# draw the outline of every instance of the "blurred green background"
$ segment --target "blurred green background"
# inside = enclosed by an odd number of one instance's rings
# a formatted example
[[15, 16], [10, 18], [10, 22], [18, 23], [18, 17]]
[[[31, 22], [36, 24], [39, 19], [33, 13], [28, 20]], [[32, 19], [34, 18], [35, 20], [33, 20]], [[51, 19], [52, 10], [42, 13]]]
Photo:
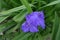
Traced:
[[[0, 0], [0, 40], [60, 40], [60, 0]], [[40, 31], [36, 33], [32, 33], [28, 32], [29, 33], [24, 33], [21, 29], [21, 25], [25, 20], [25, 18], [26, 14], [30, 13], [34, 11], [40, 11], [43, 10], [44, 11], [45, 19], [46, 29], [44, 29], [44, 30], [40, 28], [39, 31], [40, 29]]]

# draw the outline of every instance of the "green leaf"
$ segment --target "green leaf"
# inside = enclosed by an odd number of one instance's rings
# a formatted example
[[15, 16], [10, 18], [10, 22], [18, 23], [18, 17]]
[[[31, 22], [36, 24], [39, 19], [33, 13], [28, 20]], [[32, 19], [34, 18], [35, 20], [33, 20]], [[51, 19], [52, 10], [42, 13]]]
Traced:
[[32, 11], [31, 7], [28, 2], [27, 0], [19, 0], [21, 1], [24, 6], [25, 4], [26, 9], [27, 7], [28, 13], [29, 13], [33, 12]]
[[55, 40], [60, 40], [60, 25], [57, 33], [56, 38]]
[[0, 33], [6, 31], [11, 27], [16, 24], [16, 23], [11, 20], [6, 23], [0, 25]]
[[12, 40], [17, 40], [22, 37], [25, 33], [21, 32], [21, 33], [14, 37]]
[[28, 33], [20, 32], [21, 33], [12, 39], [13, 40], [24, 40], [28, 38], [28, 37], [32, 35], [32, 33]]
[[25, 8], [24, 4], [23, 6], [21, 6], [11, 9], [6, 11], [0, 12], [0, 15], [7, 15], [13, 13], [11, 12], [15, 12], [19, 10], [25, 9]]
[[55, 13], [55, 19], [53, 27], [52, 36], [52, 40], [55, 40], [57, 32], [58, 32], [59, 24], [59, 19], [57, 13]]
[[18, 24], [14, 27], [7, 31], [6, 30], [6, 34], [8, 34], [12, 32], [13, 32], [20, 27], [20, 23]]
[[38, 39], [41, 40], [45, 39], [42, 37], [44, 36], [39, 35], [38, 34]]
[[3, 16], [1, 17], [0, 18], [0, 23], [4, 21], [5, 19], [9, 17], [10, 16]]
[[26, 34], [19, 39], [20, 40], [22, 40], [27, 39], [31, 34], [32, 36], [32, 33], [28, 33]]
[[18, 15], [14, 16], [13, 19], [14, 21], [20, 23], [28, 13], [25, 11], [21, 11]]
[[44, 6], [39, 8], [39, 9], [43, 8], [54, 5], [59, 4], [60, 2], [59, 0], [55, 1], [54, 1]]
[[[27, 8], [23, 5], [12, 9], [0, 12], [0, 16], [5, 15], [9, 15], [13, 13], [11, 12], [15, 12], [23, 9], [25, 9]], [[34, 5], [30, 4], [28, 5], [32, 6]]]

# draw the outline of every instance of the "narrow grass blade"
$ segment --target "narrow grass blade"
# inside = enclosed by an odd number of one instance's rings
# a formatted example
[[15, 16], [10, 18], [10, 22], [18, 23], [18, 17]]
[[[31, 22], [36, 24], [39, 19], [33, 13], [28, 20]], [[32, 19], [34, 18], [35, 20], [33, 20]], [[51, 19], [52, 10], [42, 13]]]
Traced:
[[32, 33], [28, 33], [26, 34], [19, 39], [20, 40], [22, 40], [27, 39], [31, 34], [32, 36]]
[[22, 33], [20, 34], [11, 40], [23, 40], [27, 38], [32, 34], [30, 33], [28, 33], [24, 34], [26, 33]]
[[60, 3], [60, 1], [58, 0], [56, 1], [54, 1], [44, 6], [39, 8], [40, 9], [50, 6], [55, 5]]
[[53, 27], [52, 36], [52, 40], [55, 40], [57, 32], [58, 32], [59, 24], [59, 19], [57, 13], [55, 13], [55, 19]]
[[[23, 5], [12, 9], [0, 12], [0, 16], [7, 15], [13, 14], [11, 13], [14, 12], [24, 9], [25, 9], [27, 8]], [[28, 4], [32, 7], [34, 5], [30, 4]]]
[[0, 18], [0, 23], [4, 21], [5, 19], [9, 17], [10, 16], [3, 16], [1, 17]]
[[6, 23], [0, 25], [0, 32], [3, 32], [8, 30], [11, 26], [15, 25], [15, 22], [14, 22], [10, 20], [11, 21], [9, 21]]
[[13, 20], [18, 23], [20, 23], [28, 13], [25, 11], [20, 12], [18, 15], [17, 15], [13, 17]]
[[12, 40], [18, 40], [26, 33], [21, 32], [21, 33], [14, 37]]
[[56, 39], [54, 40], [60, 40], [60, 24], [59, 27], [56, 37]]
[[20, 23], [18, 24], [14, 27], [7, 31], [6, 30], [6, 34], [8, 34], [12, 32], [13, 32], [20, 27]]
[[30, 14], [32, 11], [31, 7], [28, 2], [27, 0], [19, 0], [21, 1], [24, 6], [25, 4], [25, 6]]

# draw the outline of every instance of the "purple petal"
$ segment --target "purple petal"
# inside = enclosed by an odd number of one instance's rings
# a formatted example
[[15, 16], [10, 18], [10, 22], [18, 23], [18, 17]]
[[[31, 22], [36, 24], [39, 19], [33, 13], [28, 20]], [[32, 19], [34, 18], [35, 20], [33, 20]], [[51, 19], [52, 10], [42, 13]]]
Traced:
[[43, 19], [46, 18], [44, 16], [44, 12], [42, 11], [39, 12], [39, 17]]
[[37, 26], [37, 21], [38, 23], [37, 19], [38, 19], [36, 15], [27, 15], [26, 17], [26, 21], [29, 23], [35, 25], [33, 26]]
[[27, 23], [28, 22], [24, 22], [22, 25], [22, 28], [23, 32], [28, 32], [29, 31], [29, 27]]
[[37, 16], [39, 13], [37, 10], [36, 12], [32, 12], [31, 15], [33, 15]]
[[36, 28], [38, 27], [33, 26], [31, 27], [30, 28], [30, 32], [37, 32], [40, 31]]
[[31, 24], [35, 26], [41, 25], [40, 26], [44, 29], [45, 28], [44, 17], [43, 11], [39, 11], [41, 12], [33, 12], [29, 15], [26, 16], [26, 21]]
[[41, 24], [39, 24], [42, 29], [45, 29], [45, 24], [44, 20], [41, 19], [39, 22]]
[[44, 18], [44, 12], [42, 11], [38, 12], [38, 11], [34, 12], [33, 12], [29, 15], [37, 16], [41, 18]]

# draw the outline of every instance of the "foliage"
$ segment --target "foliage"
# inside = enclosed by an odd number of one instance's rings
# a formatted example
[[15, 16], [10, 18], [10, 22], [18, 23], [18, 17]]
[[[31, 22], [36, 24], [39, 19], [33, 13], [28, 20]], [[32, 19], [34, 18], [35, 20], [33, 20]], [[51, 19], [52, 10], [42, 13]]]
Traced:
[[[59, 19], [60, 21], [60, 0], [0, 0], [0, 40], [48, 40], [48, 38], [49, 36], [49, 39], [54, 40], [59, 40], [60, 34], [60, 24], [59, 26], [60, 22]], [[25, 18], [26, 14], [30, 13], [34, 11], [40, 11], [43, 10], [45, 15], [45, 19], [46, 29], [42, 30], [41, 28], [39, 29], [40, 31], [36, 33], [32, 33], [28, 32], [29, 33], [25, 33], [21, 30], [21, 26], [22, 24], [25, 20]]]

